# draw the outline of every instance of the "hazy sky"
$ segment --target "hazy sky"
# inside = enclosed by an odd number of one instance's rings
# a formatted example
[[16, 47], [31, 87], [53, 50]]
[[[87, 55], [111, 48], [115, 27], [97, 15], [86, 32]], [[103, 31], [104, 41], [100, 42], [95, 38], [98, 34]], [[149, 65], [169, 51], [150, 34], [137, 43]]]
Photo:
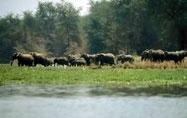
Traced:
[[[43, 2], [47, 1], [51, 1], [55, 3], [58, 2], [62, 1], [60, 0], [0, 0], [0, 16], [2, 16], [6, 15], [6, 14], [11, 12], [21, 14], [22, 12], [27, 10], [36, 11], [37, 6], [39, 1]], [[82, 15], [86, 14], [87, 12], [88, 14], [89, 4], [89, 0], [64, 0], [70, 2], [77, 8], [81, 7], [82, 9], [80, 13]]]

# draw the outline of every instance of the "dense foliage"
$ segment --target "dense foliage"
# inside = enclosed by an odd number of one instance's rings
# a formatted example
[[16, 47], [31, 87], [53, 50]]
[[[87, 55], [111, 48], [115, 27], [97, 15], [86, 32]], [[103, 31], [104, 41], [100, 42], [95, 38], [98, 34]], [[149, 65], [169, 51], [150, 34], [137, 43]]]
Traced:
[[70, 53], [76, 53], [81, 51], [80, 47], [82, 46], [81, 42], [78, 23], [79, 23], [79, 10], [77, 10], [71, 5], [73, 4], [67, 3], [62, 1], [61, 3], [54, 4], [50, 2], [39, 3], [36, 13], [33, 13], [29, 11], [24, 12], [22, 17], [14, 14], [10, 14], [0, 19], [0, 59], [2, 62], [4, 58], [9, 60], [13, 52], [21, 52], [25, 53], [30, 52], [35, 52], [35, 51], [48, 54], [48, 55], [59, 56]]
[[9, 14], [6, 16], [0, 18], [0, 62], [8, 62], [10, 59], [13, 52], [33, 52], [35, 51], [58, 57], [59, 56], [67, 55], [71, 53], [81, 53], [85, 52], [89, 53], [110, 52], [117, 54], [122, 53], [139, 54], [147, 48], [168, 50], [170, 51], [187, 49], [187, 0], [99, 0], [101, 1], [90, 0], [90, 10], [88, 15], [82, 16], [79, 15], [79, 10], [75, 8], [72, 4], [62, 1], [59, 3], [55, 4], [51, 2], [40, 2], [35, 13], [26, 10], [21, 17], [21, 15]]
[[168, 50], [179, 50], [187, 48], [187, 1], [183, 0], [156, 0], [158, 1], [152, 0], [113, 0], [109, 1], [105, 0], [100, 1], [102, 2], [91, 2], [90, 14], [88, 15], [89, 19], [89, 23], [86, 26], [88, 37], [90, 45], [91, 52], [108, 52], [119, 53], [123, 52], [128, 53], [135, 53], [140, 54], [144, 50], [148, 48]]

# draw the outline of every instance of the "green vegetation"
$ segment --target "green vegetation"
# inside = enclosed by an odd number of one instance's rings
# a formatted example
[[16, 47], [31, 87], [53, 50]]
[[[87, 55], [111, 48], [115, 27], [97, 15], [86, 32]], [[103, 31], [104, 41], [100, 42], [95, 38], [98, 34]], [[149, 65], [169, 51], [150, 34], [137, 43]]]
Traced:
[[187, 69], [181, 69], [183, 68], [175, 69], [127, 69], [116, 67], [102, 67], [100, 68], [95, 66], [87, 67], [66, 67], [68, 68], [60, 67], [19, 67], [15, 66], [11, 67], [8, 65], [0, 65], [0, 85], [15, 84], [50, 84], [58, 85], [77, 84], [94, 85], [117, 86], [141, 86], [145, 87], [160, 86], [187, 86]]

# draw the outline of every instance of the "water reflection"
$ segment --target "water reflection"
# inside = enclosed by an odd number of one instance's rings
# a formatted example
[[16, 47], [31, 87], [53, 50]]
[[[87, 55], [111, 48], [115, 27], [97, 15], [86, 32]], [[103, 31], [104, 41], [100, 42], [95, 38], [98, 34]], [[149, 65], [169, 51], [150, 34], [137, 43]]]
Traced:
[[141, 87], [110, 87], [96, 86], [92, 86], [72, 85], [55, 86], [51, 85], [35, 85], [29, 86], [23, 85], [25, 86], [13, 85], [9, 85], [7, 86], [1, 86], [0, 89], [0, 98], [2, 97], [21, 96], [27, 96], [50, 97], [56, 97], [60, 98], [69, 97], [77, 97], [82, 96], [80, 97], [89, 96], [93, 97], [102, 96], [106, 96], [110, 97], [115, 96], [113, 97], [133, 96], [143, 96], [147, 97], [152, 96], [171, 97], [183, 97], [187, 96], [187, 87], [151, 87], [147, 88]]
[[140, 88], [114, 87], [90, 86], [72, 85], [74, 86], [60, 86], [44, 85], [26, 86], [11, 85], [7, 86], [0, 86], [0, 118], [187, 118], [187, 87], [158, 87], [146, 88], [138, 87]]

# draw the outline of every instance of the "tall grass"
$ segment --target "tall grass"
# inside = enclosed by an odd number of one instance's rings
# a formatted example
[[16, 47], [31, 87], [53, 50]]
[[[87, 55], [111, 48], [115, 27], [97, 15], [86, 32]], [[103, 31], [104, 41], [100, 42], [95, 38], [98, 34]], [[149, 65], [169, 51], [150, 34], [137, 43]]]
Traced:
[[127, 69], [178, 69], [183, 68], [183, 69], [187, 68], [187, 59], [183, 60], [185, 61], [181, 63], [174, 63], [173, 61], [155, 62], [145, 61], [141, 61], [141, 57], [137, 56], [135, 56], [135, 60], [134, 63], [127, 63], [129, 62], [122, 64], [120, 63], [116, 66], [119, 67]]

